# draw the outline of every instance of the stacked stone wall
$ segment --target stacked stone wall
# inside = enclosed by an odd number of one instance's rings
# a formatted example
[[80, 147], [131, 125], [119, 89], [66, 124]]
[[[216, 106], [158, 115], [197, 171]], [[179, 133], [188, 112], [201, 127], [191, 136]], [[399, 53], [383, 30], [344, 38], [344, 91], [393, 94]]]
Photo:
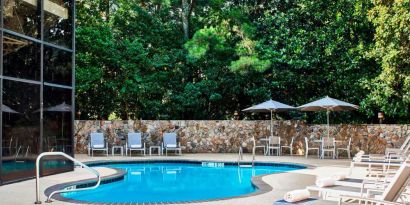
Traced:
[[[177, 132], [184, 153], [237, 153], [240, 146], [244, 147], [244, 152], [249, 152], [252, 148], [252, 136], [257, 139], [264, 138], [269, 135], [270, 121], [258, 120], [254, 121], [236, 120], [207, 121], [181, 120], [161, 121], [163, 120], [111, 121], [96, 121], [89, 120], [85, 121], [75, 121], [75, 135], [74, 140], [76, 153], [86, 153], [90, 132], [103, 132], [107, 139], [110, 145], [120, 145], [125, 143], [126, 136], [129, 131], [138, 131], [144, 133], [144, 140], [147, 147], [161, 144], [163, 132]], [[352, 140], [352, 153], [363, 150], [367, 153], [383, 153], [386, 147], [399, 147], [407, 136], [410, 136], [410, 125], [349, 124], [330, 125], [330, 135], [335, 137], [343, 143], [337, 146], [347, 146], [350, 137]], [[327, 125], [311, 125], [307, 124], [302, 121], [273, 121], [273, 130], [274, 134], [280, 136], [282, 140], [282, 145], [288, 143], [292, 137], [295, 137], [294, 149], [296, 154], [303, 154], [305, 145], [304, 137], [311, 139], [319, 139], [324, 136], [327, 136]]]

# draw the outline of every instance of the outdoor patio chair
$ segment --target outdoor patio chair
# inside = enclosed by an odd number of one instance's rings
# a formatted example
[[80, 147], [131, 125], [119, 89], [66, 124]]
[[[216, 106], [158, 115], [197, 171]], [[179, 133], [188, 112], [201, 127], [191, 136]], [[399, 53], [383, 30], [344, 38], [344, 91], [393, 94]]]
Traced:
[[[346, 198], [370, 198], [370, 197], [374, 198], [381, 199], [380, 194], [384, 192], [391, 187], [396, 187], [396, 191], [398, 184], [402, 183], [400, 187], [407, 187], [409, 184], [409, 177], [410, 171], [408, 163], [404, 163], [397, 171], [393, 172], [394, 174], [393, 178], [388, 178], [388, 175], [384, 176], [385, 180], [379, 180], [381, 179], [371, 181], [365, 179], [361, 181], [355, 178], [356, 182], [350, 180], [350, 184], [345, 181], [335, 181], [335, 184], [333, 186], [325, 187], [319, 187], [315, 185], [305, 187], [311, 191], [316, 191], [319, 193], [319, 197], [326, 199], [329, 197], [340, 197], [342, 196]], [[403, 193], [402, 189], [397, 195]], [[386, 201], [386, 198], [382, 199]], [[345, 199], [341, 201], [346, 201]]]
[[259, 140], [255, 140], [255, 138], [253, 138], [254, 143], [255, 141], [255, 147], [254, 145], [255, 153], [258, 148], [263, 148], [263, 153], [266, 154], [266, 146], [267, 148], [266, 144], [261, 143], [261, 141]]
[[104, 138], [104, 137], [103, 133], [97, 133], [95, 132], [90, 134], [90, 139], [88, 147], [88, 154], [92, 156], [93, 156], [94, 151], [101, 151], [105, 152], [108, 157], [108, 143]]
[[290, 150], [290, 154], [292, 157], [293, 153], [293, 145], [295, 137], [293, 137], [292, 136], [291, 141], [288, 145], [283, 145], [282, 144], [281, 149], [283, 152], [283, 148], [288, 148]]
[[177, 152], [178, 150], [179, 155], [182, 155], [182, 150], [180, 144], [181, 143], [177, 143], [177, 134], [175, 133], [164, 133], [163, 138], [162, 149], [162, 151], [163, 153], [165, 149], [165, 154], [167, 155], [168, 150], [174, 150], [176, 154]]
[[309, 141], [307, 137], [304, 137], [305, 141], [305, 148], [306, 146], [305, 155], [306, 159], [308, 156], [309, 151], [311, 150], [315, 150], [317, 151], [318, 159], [320, 156], [319, 147], [309, 147]]
[[409, 152], [410, 148], [410, 136], [408, 136], [400, 147], [401, 148], [386, 148], [385, 152], [386, 156], [388, 154], [404, 154], [404, 155]]
[[377, 157], [371, 156], [359, 157], [355, 156], [351, 162], [349, 172], [350, 176], [352, 172], [354, 167], [359, 166], [363, 166], [368, 168], [368, 174], [369, 174], [377, 168], [376, 170], [379, 171], [381, 170], [383, 172], [390, 169], [390, 168], [399, 167], [403, 164], [402, 163], [409, 159], [409, 156], [397, 155], [389, 154], [385, 156]]
[[273, 154], [273, 150], [277, 150], [276, 151], [277, 156], [280, 156], [281, 150], [281, 138], [278, 136], [271, 136], [269, 137], [268, 148], [267, 146], [269, 155], [271, 154], [271, 150], [272, 150], [272, 154]]
[[[405, 204], [399, 202], [403, 202], [407, 199], [403, 197], [403, 195], [410, 185], [410, 165], [407, 161], [401, 165], [401, 166], [385, 189], [379, 190], [368, 190], [366, 198], [348, 195], [341, 195], [339, 201], [339, 205], [344, 204], [345, 201], [353, 202], [358, 201], [367, 204]], [[370, 193], [380, 194], [370, 198]]]
[[132, 150], [133, 151], [141, 151], [145, 157], [146, 153], [145, 143], [142, 143], [142, 133], [138, 133], [130, 132], [128, 135], [126, 144], [125, 148], [126, 156], [128, 155], [128, 151], [131, 157]]
[[349, 140], [347, 146], [348, 147], [344, 147], [336, 148], [336, 158], [340, 157], [339, 156], [339, 151], [346, 151], [347, 153], [348, 158], [350, 159], [351, 157], [351, 146], [352, 138], [349, 138]]
[[336, 156], [335, 155], [336, 151], [335, 140], [333, 137], [324, 137], [322, 138], [321, 149], [321, 158], [324, 159], [326, 155], [326, 153], [330, 153], [333, 159], [335, 159]]

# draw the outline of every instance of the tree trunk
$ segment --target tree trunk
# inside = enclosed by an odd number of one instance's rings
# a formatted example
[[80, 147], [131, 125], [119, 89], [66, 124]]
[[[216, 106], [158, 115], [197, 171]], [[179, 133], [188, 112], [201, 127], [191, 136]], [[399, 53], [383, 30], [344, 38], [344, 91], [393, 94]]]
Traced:
[[189, 39], [189, 19], [190, 11], [189, 13], [190, 8], [188, 7], [190, 7], [187, 1], [188, 0], [181, 0], [182, 2], [182, 13], [181, 13], [183, 29], [184, 35], [184, 39], [187, 40]]

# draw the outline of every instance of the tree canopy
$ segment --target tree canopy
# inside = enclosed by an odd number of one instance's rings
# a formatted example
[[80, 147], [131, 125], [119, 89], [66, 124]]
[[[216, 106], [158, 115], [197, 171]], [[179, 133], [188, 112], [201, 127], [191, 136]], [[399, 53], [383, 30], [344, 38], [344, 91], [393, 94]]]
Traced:
[[[379, 111], [385, 112], [388, 122], [410, 122], [410, 0], [342, 0], [330, 2], [326, 0], [267, 1], [263, 0], [131, 0], [83, 0], [77, 4], [76, 57], [76, 93], [77, 111], [81, 112], [80, 119], [200, 119], [265, 118], [265, 115], [254, 115], [240, 112], [243, 108], [271, 99], [297, 106], [322, 97], [326, 95], [360, 105], [360, 111], [338, 113], [335, 122], [375, 122]], [[325, 114], [317, 114], [292, 112], [279, 115], [285, 118], [306, 119], [311, 122], [324, 122]]]

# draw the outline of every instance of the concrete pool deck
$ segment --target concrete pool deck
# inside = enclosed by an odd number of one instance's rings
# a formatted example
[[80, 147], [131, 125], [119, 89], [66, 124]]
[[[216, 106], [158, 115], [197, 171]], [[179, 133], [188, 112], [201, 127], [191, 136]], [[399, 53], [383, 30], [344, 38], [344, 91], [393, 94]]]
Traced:
[[[263, 181], [271, 186], [273, 190], [266, 193], [247, 197], [243, 197], [221, 200], [196, 203], [202, 205], [227, 205], [236, 204], [259, 205], [272, 205], [276, 200], [280, 200], [287, 191], [298, 189], [302, 189], [309, 185], [314, 184], [317, 176], [326, 177], [339, 172], [347, 173], [349, 169], [350, 159], [337, 159], [339, 160], [327, 159], [307, 158], [300, 156], [266, 156], [256, 155], [256, 161], [265, 162], [288, 162], [313, 166], [308, 169], [297, 170], [290, 172], [273, 174], [262, 177]], [[110, 160], [150, 160], [155, 159], [159, 160], [168, 159], [211, 161], [237, 161], [239, 155], [235, 154], [185, 154], [181, 156], [135, 156], [131, 157], [115, 156], [100, 156], [90, 157], [86, 155], [76, 155], [75, 158], [83, 162]], [[34, 204], [35, 198], [35, 180], [31, 179], [26, 181], [0, 186], [0, 204], [15, 205], [25, 205]], [[85, 169], [76, 168], [75, 171], [44, 177], [40, 179], [41, 185], [41, 199], [44, 205], [47, 197], [44, 192], [47, 188], [59, 184], [93, 178], [95, 177]], [[117, 170], [101, 167], [96, 167], [97, 171], [103, 176], [109, 176], [115, 174]], [[365, 173], [365, 168], [354, 168], [353, 177], [364, 177]], [[71, 203], [54, 200], [51, 204], [71, 204]], [[252, 156], [248, 155], [244, 155], [243, 161], [251, 161]], [[319, 201], [313, 204], [333, 204], [330, 202], [319, 202]]]

